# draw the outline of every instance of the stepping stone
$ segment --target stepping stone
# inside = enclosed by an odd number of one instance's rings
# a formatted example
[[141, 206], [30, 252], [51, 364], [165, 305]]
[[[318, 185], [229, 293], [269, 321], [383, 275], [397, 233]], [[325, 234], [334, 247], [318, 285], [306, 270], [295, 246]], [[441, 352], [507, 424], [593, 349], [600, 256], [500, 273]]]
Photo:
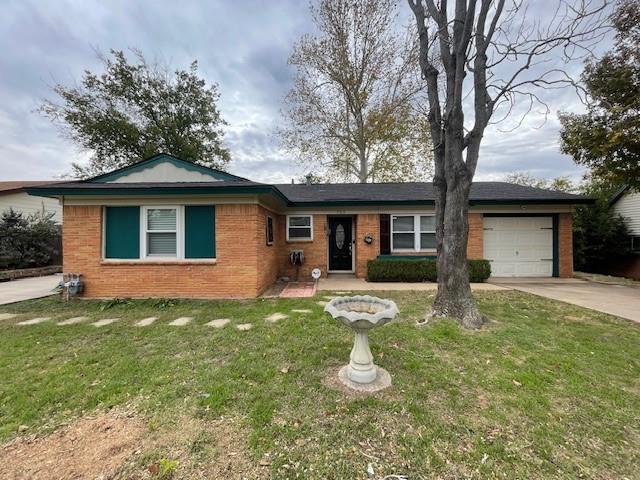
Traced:
[[240, 324], [236, 325], [236, 328], [241, 331], [246, 331], [251, 329], [253, 325], [251, 323], [247, 323], [245, 324]]
[[57, 323], [57, 325], [61, 326], [70, 325], [74, 324], [79, 323], [89, 318], [85, 316], [80, 316], [78, 317], [73, 317], [63, 321]]
[[23, 321], [18, 323], [18, 325], [32, 325], [41, 323], [50, 320], [50, 317], [39, 317]]
[[277, 312], [267, 317], [265, 317], [265, 320], [271, 323], [275, 323], [280, 320], [282, 320], [288, 318], [288, 315], [287, 315], [283, 313]]
[[323, 307], [326, 306], [328, 302], [324, 301], [317, 301], [316, 304]]
[[338, 295], [345, 295], [353, 293], [350, 291], [336, 291], [338, 292], [334, 292]]
[[184, 326], [191, 322], [193, 319], [193, 317], [180, 317], [169, 323], [169, 325], [174, 326]]
[[230, 319], [222, 318], [224, 319], [216, 319], [206, 323], [206, 326], [208, 326], [220, 329], [226, 326], [226, 325], [230, 323]]
[[13, 318], [17, 316], [17, 314], [7, 313], [0, 313], [0, 321], [3, 320], [5, 320]]
[[292, 312], [297, 313], [312, 313], [312, 311], [308, 309], [293, 309]]
[[145, 327], [150, 325], [155, 322], [158, 318], [159, 317], [149, 317], [141, 320], [135, 323], [135, 326], [141, 327]]
[[119, 318], [112, 318], [108, 319], [103, 319], [93, 323], [91, 324], [96, 327], [100, 327], [108, 325], [114, 322], [119, 320]]

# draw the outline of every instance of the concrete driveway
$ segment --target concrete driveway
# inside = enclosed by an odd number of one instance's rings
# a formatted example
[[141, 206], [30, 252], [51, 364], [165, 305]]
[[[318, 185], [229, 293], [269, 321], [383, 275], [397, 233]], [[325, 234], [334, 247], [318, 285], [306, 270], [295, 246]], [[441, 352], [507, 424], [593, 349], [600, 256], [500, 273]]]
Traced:
[[493, 284], [576, 305], [631, 320], [640, 323], [640, 289], [636, 288], [617, 285], [599, 283], [577, 279], [501, 278], [492, 278], [488, 281]]
[[0, 305], [47, 296], [53, 293], [52, 291], [61, 280], [63, 275], [55, 274], [39, 277], [35, 277], [16, 280], [5, 282], [0, 282]]

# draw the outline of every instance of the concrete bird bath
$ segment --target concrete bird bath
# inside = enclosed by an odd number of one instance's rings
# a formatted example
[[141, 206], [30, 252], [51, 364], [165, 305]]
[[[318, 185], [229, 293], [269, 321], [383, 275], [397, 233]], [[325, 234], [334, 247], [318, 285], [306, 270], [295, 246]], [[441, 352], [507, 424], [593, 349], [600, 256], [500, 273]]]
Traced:
[[[340, 297], [334, 298], [326, 305], [324, 310], [336, 320], [353, 329], [355, 333], [354, 345], [350, 355], [350, 363], [341, 369], [339, 376], [344, 383], [353, 388], [364, 390], [375, 391], [390, 385], [390, 378], [388, 373], [374, 364], [368, 341], [368, 330], [384, 325], [392, 320], [399, 311], [394, 301], [367, 296]], [[377, 383], [379, 388], [374, 388]]]

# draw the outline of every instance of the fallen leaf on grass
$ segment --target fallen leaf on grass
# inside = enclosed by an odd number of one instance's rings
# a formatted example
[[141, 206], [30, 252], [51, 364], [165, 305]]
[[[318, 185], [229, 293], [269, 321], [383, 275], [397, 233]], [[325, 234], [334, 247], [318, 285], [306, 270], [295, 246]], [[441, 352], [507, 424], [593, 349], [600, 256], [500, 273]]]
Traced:
[[521, 387], [522, 385], [522, 383], [521, 383], [516, 380], [512, 380], [514, 385], [518, 387]]

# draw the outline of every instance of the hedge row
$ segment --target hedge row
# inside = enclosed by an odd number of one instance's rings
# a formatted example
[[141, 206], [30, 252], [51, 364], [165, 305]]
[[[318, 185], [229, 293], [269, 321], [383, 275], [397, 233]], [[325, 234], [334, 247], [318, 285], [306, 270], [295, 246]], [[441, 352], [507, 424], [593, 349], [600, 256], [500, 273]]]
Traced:
[[[433, 282], [437, 281], [437, 275], [436, 260], [424, 259], [413, 260], [409, 259], [387, 259], [383, 260], [369, 260], [367, 266], [367, 280], [373, 282]], [[491, 273], [490, 264], [488, 260], [468, 260], [469, 270], [469, 277], [471, 282], [483, 282], [490, 277]]]

